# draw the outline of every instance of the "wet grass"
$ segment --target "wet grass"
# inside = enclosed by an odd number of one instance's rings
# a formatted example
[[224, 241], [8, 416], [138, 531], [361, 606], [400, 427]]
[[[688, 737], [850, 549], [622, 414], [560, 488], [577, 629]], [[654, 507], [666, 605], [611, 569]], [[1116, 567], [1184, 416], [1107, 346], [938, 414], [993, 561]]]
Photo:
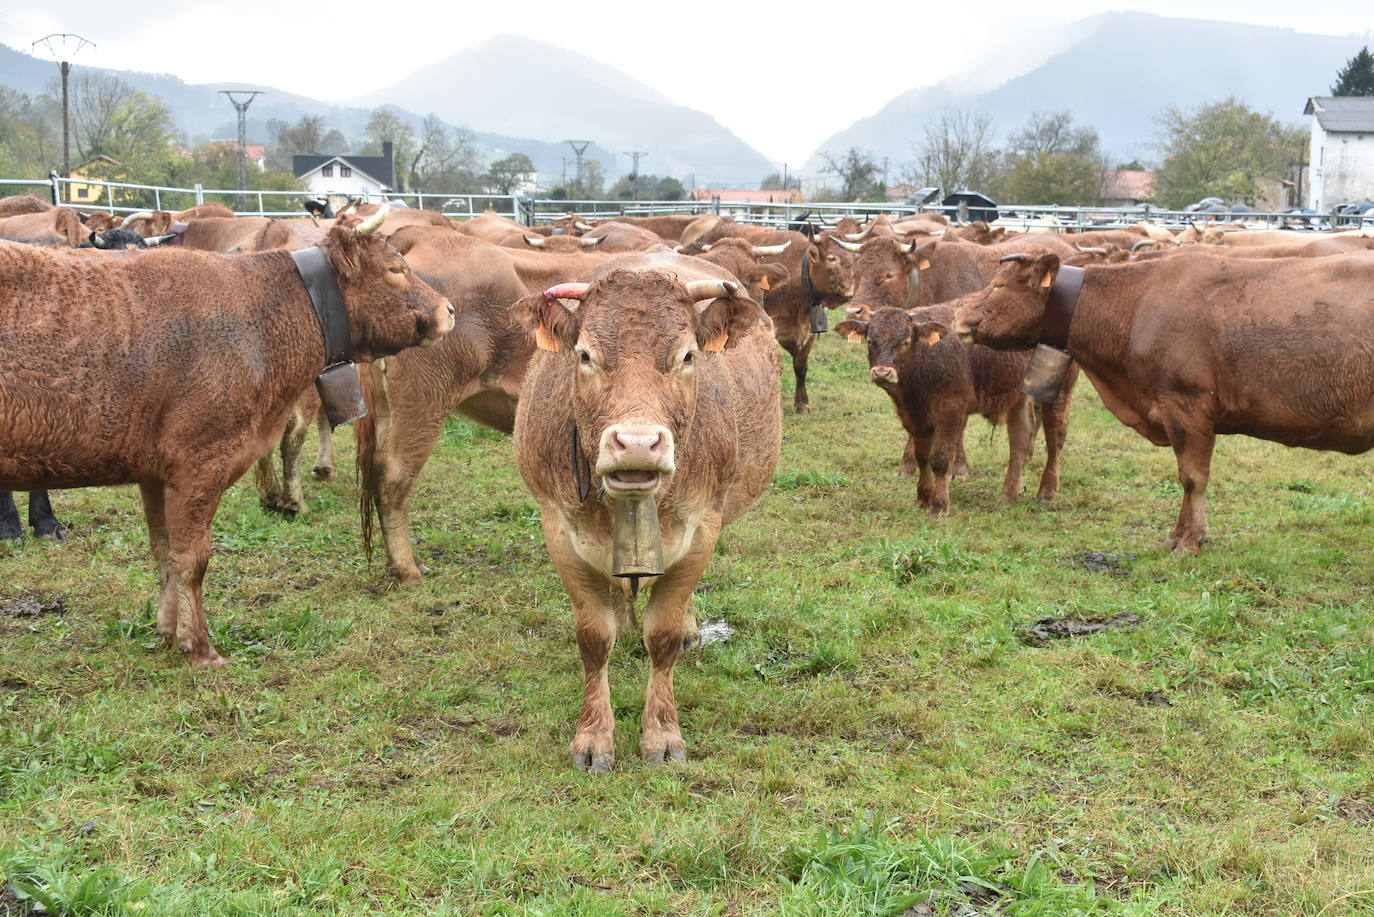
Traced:
[[[1220, 444], [1212, 490], [1213, 539], [1202, 558], [1173, 558], [1163, 547], [1180, 499], [1171, 458], [1112, 420], [1086, 385], [1079, 391], [1059, 500], [1050, 506], [998, 502], [1005, 439], [976, 420], [967, 439], [973, 475], [954, 484], [951, 517], [934, 525], [914, 508], [914, 484], [895, 475], [903, 441], [887, 398], [867, 382], [862, 353], [829, 336], [818, 345], [810, 416], [788, 414], [780, 473], [753, 512], [726, 533], [696, 599], [698, 617], [727, 620], [736, 635], [683, 659], [676, 679], [690, 761], [669, 770], [642, 765], [635, 754], [646, 657], [627, 639], [611, 661], [618, 759], [612, 774], [595, 779], [570, 770], [565, 753], [579, 705], [580, 672], [566, 599], [543, 549], [536, 508], [514, 472], [510, 439], [458, 421], [450, 422], [415, 498], [417, 553], [430, 572], [421, 586], [397, 591], [359, 554], [347, 436], [338, 482], [306, 484], [311, 513], [291, 523], [262, 512], [247, 482], [230, 491], [216, 521], [208, 594], [214, 639], [233, 664], [222, 673], [192, 674], [154, 638], [152, 597], [156, 586], [133, 488], [70, 492], [55, 500], [74, 537], [0, 555], [0, 913], [141, 914], [1180, 914], [1374, 914], [1374, 512], [1368, 459], [1304, 452], [1233, 437]], [[1138, 624], [1034, 647], [1016, 629], [1045, 617], [1108, 618], [1138, 614]]]

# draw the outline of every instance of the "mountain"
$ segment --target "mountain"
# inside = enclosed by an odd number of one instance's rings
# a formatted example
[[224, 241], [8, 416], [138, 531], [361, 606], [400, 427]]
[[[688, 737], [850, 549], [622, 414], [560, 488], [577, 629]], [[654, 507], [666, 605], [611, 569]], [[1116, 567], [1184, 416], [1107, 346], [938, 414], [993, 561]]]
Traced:
[[[270, 87], [245, 83], [188, 84], [175, 75], [76, 67], [73, 72], [106, 72], [166, 102], [178, 127], [193, 139], [235, 137], [238, 115], [220, 89], [259, 89], [266, 93], [252, 100], [246, 121], [247, 136], [264, 141], [269, 119], [293, 122], [305, 115], [319, 115], [351, 140], [361, 140], [369, 115], [383, 105], [417, 127], [425, 113], [435, 112], [450, 125], [470, 126], [490, 161], [516, 152], [528, 155], [546, 176], [561, 176], [565, 156], [572, 174], [572, 152], [562, 141], [567, 138], [595, 140], [584, 155], [600, 162], [609, 181], [629, 171], [630, 161], [620, 151], [648, 150], [640, 168], [647, 174], [696, 176], [697, 185], [718, 181], [753, 181], [773, 170], [773, 164], [704, 113], [676, 105], [661, 94], [608, 65], [553, 46], [513, 36], [501, 36], [422, 70], [390, 87], [338, 106]], [[47, 91], [57, 78], [57, 66], [0, 44], [0, 84], [34, 95]], [[538, 66], [516, 63], [538, 59]]]
[[1297, 124], [1308, 96], [1326, 94], [1338, 70], [1370, 37], [1341, 37], [1301, 33], [1290, 29], [1117, 11], [1092, 17], [1071, 27], [1076, 40], [1032, 70], [983, 92], [966, 92], [948, 81], [904, 92], [875, 113], [828, 138], [807, 161], [803, 171], [813, 174], [821, 170], [821, 152], [840, 153], [852, 146], [903, 164], [912, 161], [928, 120], [939, 115], [945, 106], [990, 114], [1001, 141], [1024, 124], [1032, 112], [1072, 111], [1077, 125], [1096, 128], [1104, 149], [1115, 162], [1153, 157], [1158, 128], [1153, 117], [1169, 104], [1187, 109], [1234, 95], [1254, 109]]
[[682, 176], [695, 172], [697, 183], [756, 181], [776, 166], [704, 112], [680, 106], [619, 70], [557, 46], [518, 36], [504, 35], [460, 51], [389, 86], [348, 101], [366, 107], [389, 102], [417, 112], [434, 112], [446, 120], [512, 136], [546, 138], [552, 140], [590, 138], [605, 148], [622, 152], [649, 151], [640, 168], [649, 173]]

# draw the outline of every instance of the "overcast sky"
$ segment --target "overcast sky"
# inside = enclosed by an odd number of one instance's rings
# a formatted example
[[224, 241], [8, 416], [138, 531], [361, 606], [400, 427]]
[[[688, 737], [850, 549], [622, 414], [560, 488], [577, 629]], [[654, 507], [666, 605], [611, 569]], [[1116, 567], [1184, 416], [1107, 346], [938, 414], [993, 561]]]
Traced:
[[[9, 0], [0, 7], [0, 41], [22, 50], [49, 32], [76, 32], [98, 44], [75, 59], [78, 64], [176, 74], [188, 82], [247, 81], [334, 102], [389, 84], [411, 71], [500, 33], [523, 34], [587, 54], [617, 67], [682, 104], [707, 112], [769, 157], [798, 165], [830, 134], [873, 112], [900, 92], [955, 76], [990, 84], [1028, 68], [1055, 50], [1060, 27], [1095, 13], [1124, 9], [1261, 24], [1335, 35], [1374, 34], [1374, 3], [1369, 0], [1155, 0], [1082, 0], [918, 3], [913, 0], [832, 0], [826, 3], [709, 2], [664, 4], [621, 0], [548, 0], [384, 3], [338, 0], [322, 3], [180, 0], [168, 3], [124, 3], [105, 0]], [[971, 50], [948, 36], [977, 42], [983, 61], [989, 48], [1000, 50], [998, 72], [970, 71]]]

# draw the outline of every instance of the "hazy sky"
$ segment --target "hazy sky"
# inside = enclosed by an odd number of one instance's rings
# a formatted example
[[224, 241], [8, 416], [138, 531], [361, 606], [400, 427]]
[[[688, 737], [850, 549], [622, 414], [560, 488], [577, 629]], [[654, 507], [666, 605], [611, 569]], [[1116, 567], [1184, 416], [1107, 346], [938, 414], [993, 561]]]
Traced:
[[[902, 91], [956, 76], [993, 85], [1054, 52], [1062, 25], [1112, 8], [1245, 22], [1337, 35], [1374, 33], [1374, 3], [1369, 0], [1161, 0], [1082, 0], [918, 3], [913, 0], [833, 0], [827, 3], [712, 2], [663, 4], [617, 0], [522, 0], [518, 2], [327, 2], [135, 3], [83, 0], [8, 1], [0, 9], [0, 42], [26, 51], [33, 40], [51, 32], [77, 32], [99, 46], [76, 57], [77, 64], [177, 74], [188, 82], [247, 81], [335, 102], [386, 85], [411, 71], [499, 33], [520, 33], [587, 54], [621, 69], [680, 103], [707, 112], [766, 155], [798, 166], [828, 135], [873, 112]], [[999, 50], [998, 63], [972, 71], [967, 41]], [[1147, 65], [1136, 63], [1136, 75], [1148, 78]]]

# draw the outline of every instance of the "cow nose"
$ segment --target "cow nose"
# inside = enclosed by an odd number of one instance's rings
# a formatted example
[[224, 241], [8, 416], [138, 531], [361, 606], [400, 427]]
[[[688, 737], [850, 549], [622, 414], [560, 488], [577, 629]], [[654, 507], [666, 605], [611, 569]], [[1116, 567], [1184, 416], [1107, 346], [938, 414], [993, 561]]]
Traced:
[[880, 383], [896, 384], [898, 381], [898, 374], [894, 366], [880, 365], [871, 368], [870, 373], [871, 382]]
[[670, 438], [666, 429], [658, 426], [638, 424], [623, 424], [611, 428], [608, 432], [608, 450], [613, 461], [620, 466], [640, 465], [655, 467], [660, 464], [667, 450]]

